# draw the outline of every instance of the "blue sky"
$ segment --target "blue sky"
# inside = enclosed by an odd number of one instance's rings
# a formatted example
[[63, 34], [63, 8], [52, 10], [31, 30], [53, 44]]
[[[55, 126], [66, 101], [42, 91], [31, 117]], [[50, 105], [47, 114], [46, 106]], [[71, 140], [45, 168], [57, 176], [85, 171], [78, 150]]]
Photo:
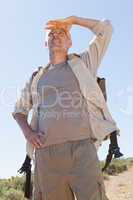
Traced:
[[[20, 1], [15, 0], [9, 1], [1, 1], [0, 12], [0, 22], [1, 26], [0, 37], [0, 53], [1, 57], [0, 62], [1, 71], [0, 76], [0, 157], [1, 161], [0, 168], [0, 178], [13, 176], [17, 174], [17, 170], [20, 166], [25, 156], [25, 140], [18, 126], [11, 115], [16, 98], [16, 86], [19, 92], [31, 74], [38, 66], [47, 64], [48, 60], [48, 50], [44, 46], [44, 24], [50, 19], [56, 19], [74, 15], [82, 17], [98, 19], [107, 18], [111, 20], [114, 28], [113, 36], [108, 50], [101, 64], [98, 75], [106, 77], [108, 97], [108, 106], [121, 131], [119, 139], [119, 143], [122, 151], [126, 157], [133, 156], [133, 146], [132, 148], [133, 133], [133, 62], [131, 54], [133, 51], [132, 37], [133, 33], [133, 14], [132, 10], [133, 4], [131, 0], [124, 1], [116, 0], [109, 1], [103, 0], [100, 1], [96, 0], [91, 1], [85, 0], [68, 0], [66, 1], [62, 0], [54, 1], [42, 0], [34, 1], [36, 0]], [[80, 52], [86, 48], [93, 35], [90, 30], [77, 26], [73, 26], [72, 30], [73, 46], [70, 52]], [[108, 142], [105, 142], [98, 152], [100, 159], [104, 159], [107, 153], [108, 147]]]

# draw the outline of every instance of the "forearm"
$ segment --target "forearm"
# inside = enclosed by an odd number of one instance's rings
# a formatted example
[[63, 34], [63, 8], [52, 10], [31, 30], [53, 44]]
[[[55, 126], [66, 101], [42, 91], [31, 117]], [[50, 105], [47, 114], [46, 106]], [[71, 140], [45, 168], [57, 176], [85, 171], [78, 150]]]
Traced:
[[35, 131], [33, 131], [27, 121], [27, 116], [23, 114], [19, 113], [14, 114], [13, 116], [19, 125], [21, 129], [22, 130], [25, 137], [27, 141], [31, 143], [32, 144], [34, 148], [39, 148], [43, 147], [43, 143], [41, 139], [41, 137], [44, 137], [42, 133], [35, 134]]
[[27, 121], [27, 116], [23, 114], [19, 113], [15, 113], [17, 114], [13, 115], [14, 118], [17, 122], [23, 133], [25, 137], [25, 138], [29, 138], [27, 137], [31, 134], [30, 133], [32, 130], [30, 126]]
[[96, 24], [100, 22], [100, 20], [91, 19], [87, 18], [77, 17], [78, 16], [73, 16], [73, 24], [82, 26], [86, 28], [92, 29]]

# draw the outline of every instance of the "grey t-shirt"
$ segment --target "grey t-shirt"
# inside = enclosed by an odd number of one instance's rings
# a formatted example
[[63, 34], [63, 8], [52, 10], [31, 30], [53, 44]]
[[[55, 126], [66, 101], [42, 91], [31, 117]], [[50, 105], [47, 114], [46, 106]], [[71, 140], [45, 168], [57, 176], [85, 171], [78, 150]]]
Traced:
[[86, 107], [86, 103], [84, 98], [81, 93], [79, 85], [77, 80], [71, 68], [67, 62], [62, 62], [64, 63], [57, 64], [51, 67], [47, 73], [41, 77], [38, 83], [38, 92], [41, 99], [41, 102], [39, 106], [38, 129], [45, 134], [44, 146], [47, 146], [51, 144], [55, 144], [64, 142], [72, 140], [78, 140], [90, 137], [91, 130], [89, 120], [89, 114]]

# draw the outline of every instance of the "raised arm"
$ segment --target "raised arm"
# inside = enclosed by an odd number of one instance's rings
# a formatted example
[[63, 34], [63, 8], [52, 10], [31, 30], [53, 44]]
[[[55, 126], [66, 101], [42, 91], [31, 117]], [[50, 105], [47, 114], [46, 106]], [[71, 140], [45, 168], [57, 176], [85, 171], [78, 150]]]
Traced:
[[[97, 70], [106, 51], [111, 39], [112, 33], [112, 26], [110, 21], [108, 20], [98, 20], [80, 17], [75, 16], [71, 16], [63, 19], [54, 20], [50, 20], [47, 24], [46, 29], [50, 29], [54, 27], [61, 27], [61, 26], [69, 31], [73, 24], [74, 25], [78, 25], [86, 28], [92, 31], [95, 35], [89, 43], [88, 48], [83, 52], [80, 55], [84, 62], [91, 72], [93, 76], [96, 76]], [[80, 40], [81, 42], [83, 41], [81, 40]]]
[[98, 20], [88, 19], [76, 17], [75, 24], [85, 27], [91, 30], [95, 35], [89, 43], [88, 47], [85, 51], [80, 54], [81, 58], [82, 58], [86, 65], [90, 70], [94, 77], [97, 73], [97, 70], [106, 51], [111, 39], [112, 33], [112, 26], [110, 21], [108, 20]]

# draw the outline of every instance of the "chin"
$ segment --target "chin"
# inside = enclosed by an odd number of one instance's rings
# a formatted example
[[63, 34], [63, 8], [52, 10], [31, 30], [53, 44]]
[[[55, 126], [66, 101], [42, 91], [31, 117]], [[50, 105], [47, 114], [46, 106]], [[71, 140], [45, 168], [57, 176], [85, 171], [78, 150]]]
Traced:
[[63, 51], [65, 49], [60, 46], [55, 46], [50, 48], [52, 51]]

